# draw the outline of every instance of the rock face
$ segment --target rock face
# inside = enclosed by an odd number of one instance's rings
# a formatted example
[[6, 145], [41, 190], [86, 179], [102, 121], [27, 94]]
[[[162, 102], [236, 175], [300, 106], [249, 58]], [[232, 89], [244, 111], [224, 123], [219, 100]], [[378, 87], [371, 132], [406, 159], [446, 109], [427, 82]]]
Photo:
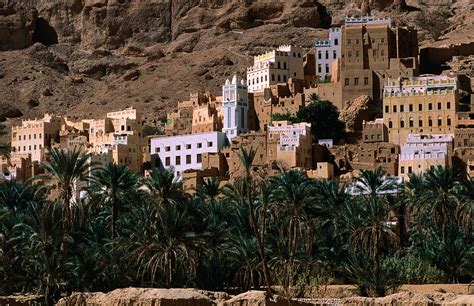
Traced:
[[346, 105], [341, 114], [341, 119], [346, 125], [347, 130], [351, 131], [362, 130], [362, 122], [365, 120], [369, 120], [374, 111], [373, 108], [372, 101], [369, 96], [364, 95], [357, 98], [352, 101]]
[[[55, 305], [60, 306], [79, 306], [96, 305], [111, 306], [115, 305], [128, 306], [150, 306], [154, 305], [163, 306], [181, 306], [185, 305], [202, 306], [283, 306], [289, 305], [287, 300], [280, 296], [268, 296], [264, 291], [249, 291], [230, 298], [228, 294], [221, 292], [213, 292], [194, 289], [159, 289], [137, 288], [126, 288], [112, 291], [106, 294], [102, 293], [75, 293], [68, 297], [63, 298]], [[378, 306], [389, 305], [418, 305], [422, 306], [451, 305], [473, 305], [474, 301], [474, 296], [470, 295], [457, 295], [453, 293], [447, 293], [431, 292], [423, 293], [402, 292], [379, 298], [352, 297], [340, 299], [312, 299], [292, 300], [290, 305], [297, 306], [325, 305], [332, 300], [334, 304], [341, 305], [365, 306], [368, 305]]]
[[12, 2], [5, 0], [0, 0], [0, 32], [4, 40], [1, 45], [3, 50], [24, 48], [36, 41], [48, 44], [56, 42], [77, 44], [84, 49], [104, 48], [115, 49], [131, 44], [147, 47], [159, 43], [170, 42], [183, 33], [193, 33], [219, 25], [226, 25], [227, 30], [235, 30], [255, 27], [267, 23], [283, 23], [295, 26], [316, 27], [331, 25], [331, 18], [322, 5], [310, 0], [270, 1], [266, 2], [254, 1], [226, 0], [149, 0], [136, 1], [128, 0], [123, 1], [113, 0], [71, 0], [65, 1], [29, 0]]

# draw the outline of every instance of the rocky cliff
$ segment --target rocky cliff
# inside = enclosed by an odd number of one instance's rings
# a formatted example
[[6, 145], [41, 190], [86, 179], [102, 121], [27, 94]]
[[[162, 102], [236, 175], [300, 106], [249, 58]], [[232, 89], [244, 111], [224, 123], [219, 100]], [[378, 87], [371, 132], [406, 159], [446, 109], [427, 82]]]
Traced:
[[147, 121], [155, 122], [164, 117], [167, 111], [175, 107], [178, 100], [187, 98], [191, 91], [206, 90], [218, 95], [224, 79], [234, 73], [245, 74], [245, 67], [250, 64], [252, 55], [279, 44], [295, 44], [310, 48], [315, 38], [327, 37], [327, 27], [341, 25], [344, 15], [370, 13], [377, 16], [390, 15], [396, 24], [420, 26], [417, 21], [425, 8], [442, 8], [449, 11], [449, 23], [440, 39], [446, 43], [455, 40], [473, 40], [473, 4], [466, 0], [444, 4], [437, 0], [374, 0], [291, 0], [282, 1], [229, 0], [0, 0], [0, 116], [0, 120], [12, 124], [17, 118], [38, 116], [47, 111], [78, 116], [98, 116], [108, 111], [132, 105], [146, 111]]

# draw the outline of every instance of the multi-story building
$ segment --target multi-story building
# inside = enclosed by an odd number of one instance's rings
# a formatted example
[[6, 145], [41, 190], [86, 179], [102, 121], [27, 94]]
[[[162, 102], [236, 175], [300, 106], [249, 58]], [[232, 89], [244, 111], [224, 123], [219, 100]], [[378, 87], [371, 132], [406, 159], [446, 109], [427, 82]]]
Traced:
[[378, 118], [373, 121], [363, 121], [362, 128], [362, 138], [363, 142], [367, 143], [376, 142], [384, 142], [388, 141], [388, 131], [383, 121], [383, 118]]
[[453, 151], [453, 139], [452, 135], [442, 134], [410, 134], [407, 138], [406, 143], [401, 145], [401, 151], [399, 157], [399, 176], [401, 176], [405, 179], [408, 179], [410, 173], [420, 174], [434, 167], [446, 167], [451, 166], [451, 158]]
[[247, 84], [249, 92], [253, 92], [262, 91], [271, 85], [281, 83], [286, 83], [291, 78], [300, 79], [304, 79], [303, 54], [303, 50], [299, 47], [284, 45], [276, 49], [254, 57], [254, 63], [252, 67], [247, 68]]
[[227, 138], [225, 133], [219, 132], [210, 132], [206, 133], [171, 136], [154, 136], [149, 138], [149, 144], [152, 168], [157, 169], [161, 169], [173, 167], [178, 178], [181, 178], [183, 171], [190, 170], [201, 170], [203, 161], [203, 154], [208, 153], [216, 153], [227, 144]]
[[333, 62], [341, 57], [341, 46], [342, 42], [341, 39], [342, 37], [341, 28], [330, 28], [329, 33], [329, 38], [326, 40], [316, 40], [314, 44], [315, 50], [315, 65], [316, 69], [315, 74], [322, 80], [326, 80], [331, 79], [332, 73]]
[[388, 128], [389, 141], [396, 144], [404, 144], [408, 135], [417, 133], [428, 134], [448, 134], [453, 135], [455, 126], [456, 113], [458, 106], [458, 100], [457, 79], [444, 76], [430, 76], [428, 77], [404, 78], [392, 79], [387, 82], [384, 87], [383, 116], [384, 123]]
[[228, 78], [222, 88], [222, 107], [224, 116], [222, 132], [226, 133], [229, 143], [232, 139], [240, 134], [248, 131], [248, 123], [249, 103], [247, 87], [244, 80], [240, 80], [235, 74], [230, 82]]
[[141, 171], [143, 160], [144, 139], [142, 134], [143, 126], [142, 115], [136, 109], [128, 108], [121, 111], [107, 113], [106, 119], [91, 120], [89, 123], [89, 152], [100, 155], [106, 155], [110, 150], [113, 162], [117, 164], [124, 164], [128, 166], [130, 170], [138, 172]]
[[39, 162], [43, 161], [45, 150], [51, 147], [52, 142], [59, 141], [59, 134], [63, 120], [59, 117], [46, 113], [42, 119], [22, 120], [21, 125], [12, 127], [11, 140], [11, 146], [13, 153], [28, 154], [33, 162]]
[[311, 124], [303, 122], [303, 123], [292, 124], [287, 121], [274, 121], [268, 128], [267, 152], [268, 160], [275, 160], [279, 162], [284, 166], [289, 168], [298, 167], [305, 169], [311, 169], [312, 165], [312, 147]]
[[253, 106], [255, 110], [257, 125], [260, 129], [264, 129], [268, 125], [272, 123], [272, 114], [287, 114], [296, 115], [299, 109], [305, 105], [305, 96], [303, 93], [303, 83], [297, 80], [290, 80], [289, 83], [285, 84], [272, 85], [262, 92], [253, 93]]
[[418, 75], [418, 52], [417, 31], [409, 28], [391, 27], [391, 18], [377, 18], [368, 16], [359, 18], [351, 17], [346, 17], [345, 22], [341, 29], [342, 33], [341, 65], [340, 70], [342, 86], [342, 106], [362, 95], [368, 95], [375, 101], [381, 101], [384, 82], [389, 78], [404, 77], [412, 77]]

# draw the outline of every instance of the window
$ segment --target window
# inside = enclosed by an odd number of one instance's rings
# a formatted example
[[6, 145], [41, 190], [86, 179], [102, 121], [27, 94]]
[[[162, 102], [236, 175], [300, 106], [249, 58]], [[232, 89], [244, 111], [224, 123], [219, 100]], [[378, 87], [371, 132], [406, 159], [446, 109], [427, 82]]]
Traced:
[[278, 82], [282, 81], [281, 80], [280, 75], [277, 76]]
[[181, 165], [181, 157], [180, 156], [176, 156], [175, 160], [175, 164], [177, 165]]
[[403, 118], [400, 122], [400, 128], [404, 128], [404, 121]]
[[449, 116], [447, 119], [447, 125], [450, 126], [451, 126], [451, 119]]
[[197, 148], [202, 148], [202, 143], [198, 143], [197, 146]]
[[359, 79], [360, 78], [354, 78], [354, 85], [358, 85]]
[[19, 135], [18, 140], [21, 141], [21, 136], [20, 137]]
[[364, 85], [368, 85], [369, 83], [369, 78], [368, 77], [364, 77]]
[[155, 148], [155, 153], [159, 153], [160, 152], [160, 148], [158, 147]]
[[349, 86], [349, 78], [345, 78], [345, 86]]
[[42, 138], [42, 134], [40, 132], [39, 137], [40, 140]]
[[397, 106], [395, 105], [393, 105], [393, 112], [396, 113], [397, 111]]
[[287, 64], [285, 61], [283, 64], [284, 69], [286, 70], [287, 68]]
[[410, 165], [408, 168], [408, 173], [412, 173], [412, 168]]
[[441, 104], [442, 103], [438, 102], [438, 110], [441, 110]]
[[287, 81], [286, 76], [285, 74], [283, 77], [283, 81], [286, 82]]
[[322, 52], [320, 51], [318, 51], [318, 59], [321, 59], [322, 55]]
[[124, 131], [125, 129], [125, 125], [121, 125], [121, 130]]
[[338, 45], [338, 39], [335, 39], [334, 41], [334, 45]]
[[430, 126], [431, 128], [432, 124], [432, 119], [433, 118], [429, 117], [428, 122], [428, 126]]
[[127, 126], [127, 131], [131, 131], [131, 126]]
[[413, 127], [414, 125], [414, 123], [413, 118], [410, 118], [409, 121], [409, 127]]
[[213, 146], [213, 142], [211, 141], [212, 142], [208, 142], [207, 145], [208, 147], [212, 147]]
[[325, 53], [325, 58], [328, 59], [329, 59], [329, 52], [327, 49]]
[[336, 59], [337, 57], [337, 53], [334, 49], [333, 51], [333, 59]]
[[352, 56], [352, 51], [348, 51], [348, 57], [351, 58]]
[[447, 102], [447, 109], [450, 109], [451, 107], [451, 103], [449, 102]]
[[31, 134], [28, 135], [29, 140], [31, 140]]
[[442, 126], [442, 118], [440, 117], [439, 116], [437, 122], [438, 126]]
[[404, 174], [405, 172], [405, 167], [403, 166], [402, 165], [400, 170], [401, 174]]
[[326, 70], [326, 73], [329, 73], [329, 64], [326, 64], [326, 68], [325, 66]]
[[181, 146], [180, 145], [176, 145], [176, 149], [177, 151], [181, 150]]
[[409, 112], [412, 112], [413, 110], [413, 104], [409, 104]]
[[191, 149], [191, 144], [186, 144], [186, 149], [189, 149], [187, 150]]
[[432, 110], [432, 103], [429, 103], [428, 106], [428, 110]]
[[192, 160], [191, 162], [191, 155], [186, 155], [186, 164], [191, 164]]
[[281, 69], [281, 65], [279, 61], [278, 60], [277, 65], [278, 69]]
[[36, 134], [35, 135], [34, 133], [33, 138], [36, 139]]
[[166, 146], [165, 149], [166, 152], [169, 152], [170, 150], [170, 146]]
[[388, 113], [389, 111], [389, 107], [387, 104], [385, 107], [385, 113]]
[[35, 145], [34, 145], [34, 149], [35, 151], [37, 146]]
[[318, 73], [321, 73], [322, 71], [321, 64], [318, 64]]
[[170, 161], [170, 157], [166, 157], [165, 160], [165, 166], [170, 166], [171, 162]]
[[419, 104], [418, 106], [418, 110], [421, 111], [422, 111], [422, 104]]
[[197, 163], [202, 163], [202, 154], [197, 154]]
[[419, 121], [419, 125], [417, 126], [422, 127], [423, 127], [423, 121], [420, 117]]
[[404, 105], [400, 105], [400, 112], [404, 112]]
[[275, 75], [273, 73], [271, 77], [272, 81], [275, 81]]
[[393, 124], [392, 121], [389, 121], [389, 128], [393, 128]]

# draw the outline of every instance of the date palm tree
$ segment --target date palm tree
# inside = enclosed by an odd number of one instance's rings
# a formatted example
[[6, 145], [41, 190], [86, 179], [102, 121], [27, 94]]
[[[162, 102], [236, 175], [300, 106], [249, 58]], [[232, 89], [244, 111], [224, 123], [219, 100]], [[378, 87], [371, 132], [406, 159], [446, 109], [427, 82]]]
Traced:
[[[399, 238], [392, 223], [392, 218], [391, 214], [392, 210], [386, 198], [378, 196], [370, 196], [368, 197], [361, 197], [352, 205], [357, 205], [356, 214], [351, 213], [347, 218], [352, 230], [349, 240], [350, 244], [355, 251], [366, 253], [372, 260], [374, 269], [373, 271], [375, 280], [381, 278], [380, 261], [383, 248], [387, 248], [393, 245], [399, 245]], [[375, 289], [377, 295], [385, 295], [385, 287], [377, 286]]]
[[438, 228], [440, 232], [442, 241], [446, 242], [448, 228], [451, 222], [459, 218], [456, 213], [462, 204], [462, 200], [458, 192], [460, 186], [456, 181], [456, 174], [452, 168], [435, 167], [429, 170], [423, 175], [422, 182], [422, 190], [417, 199], [416, 203], [411, 203], [412, 212], [419, 221], [423, 222], [422, 218], [430, 215], [432, 224]]
[[[282, 170], [278, 176], [271, 178], [272, 188], [272, 201], [274, 210], [277, 218], [282, 219], [288, 218], [288, 227], [287, 231], [288, 239], [288, 252], [289, 256], [288, 261], [287, 274], [283, 286], [285, 288], [290, 288], [291, 284], [290, 279], [293, 274], [294, 265], [300, 240], [304, 238], [308, 238], [313, 229], [312, 218], [312, 213], [314, 201], [313, 190], [310, 182], [306, 176], [299, 170], [295, 169], [289, 170]], [[305, 249], [310, 250], [311, 246], [307, 245]], [[306, 234], [307, 237], [302, 237]], [[304, 240], [309, 241], [310, 239]]]
[[102, 205], [111, 206], [112, 210], [111, 231], [112, 235], [112, 239], [116, 239], [116, 224], [120, 213], [121, 207], [132, 201], [133, 197], [137, 190], [138, 179], [138, 175], [130, 171], [126, 165], [118, 165], [111, 163], [109, 163], [94, 171], [90, 179], [90, 185], [89, 189], [90, 195], [94, 197]]
[[253, 172], [253, 164], [256, 153], [252, 146], [248, 150], [241, 146], [239, 154], [239, 158], [244, 169], [243, 179], [245, 183], [246, 197], [249, 213], [249, 220], [250, 226], [256, 238], [262, 263], [265, 284], [267, 288], [267, 291], [270, 291], [272, 283], [270, 273], [268, 267], [264, 243], [263, 243], [261, 234], [259, 231], [254, 203], [253, 191], [256, 187], [254, 183], [252, 172]]
[[85, 154], [81, 153], [80, 149], [76, 149], [69, 151], [53, 148], [50, 152], [48, 161], [43, 165], [49, 176], [57, 185], [58, 193], [58, 203], [61, 207], [62, 222], [66, 233], [69, 233], [72, 229], [76, 211], [79, 207], [80, 202], [78, 196], [82, 184], [85, 180], [89, 173], [90, 165], [89, 160], [90, 154]]
[[143, 182], [145, 187], [150, 193], [153, 200], [160, 206], [167, 206], [172, 205], [178, 203], [186, 198], [186, 196], [182, 188], [182, 184], [174, 174], [174, 169], [172, 167], [165, 169], [160, 169], [154, 170], [150, 172], [150, 176], [145, 178]]
[[197, 187], [197, 196], [202, 199], [205, 203], [209, 204], [211, 203], [215, 203], [217, 199], [221, 194], [222, 191], [220, 187], [220, 180], [217, 178], [211, 177], [213, 178], [206, 178], [203, 182], [202, 184]]

